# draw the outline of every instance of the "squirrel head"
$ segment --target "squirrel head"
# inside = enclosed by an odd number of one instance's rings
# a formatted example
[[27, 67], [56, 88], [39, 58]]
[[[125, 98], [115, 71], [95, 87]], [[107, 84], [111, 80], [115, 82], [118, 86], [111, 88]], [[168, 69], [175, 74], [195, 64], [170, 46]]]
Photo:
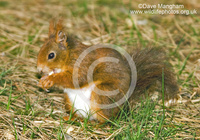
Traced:
[[54, 73], [58, 73], [64, 70], [65, 64], [67, 60], [69, 52], [68, 49], [67, 35], [65, 34], [64, 29], [62, 22], [60, 19], [56, 25], [55, 24], [53, 20], [50, 22], [49, 30], [48, 39], [41, 48], [38, 55], [37, 60], [37, 68], [39, 72], [41, 72], [46, 75], [50, 75]]

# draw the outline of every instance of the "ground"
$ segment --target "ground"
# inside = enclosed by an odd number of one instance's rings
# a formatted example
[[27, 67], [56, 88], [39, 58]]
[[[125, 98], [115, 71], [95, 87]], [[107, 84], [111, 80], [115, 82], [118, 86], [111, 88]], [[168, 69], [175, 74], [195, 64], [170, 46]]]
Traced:
[[[200, 5], [198, 0], [182, 1], [172, 1], [168, 4], [184, 5], [184, 8], [178, 8], [175, 10], [189, 10], [194, 13], [177, 14], [169, 13], [163, 15], [158, 13], [145, 13], [137, 14], [132, 13], [135, 9], [145, 10], [150, 10], [150, 8], [144, 7], [140, 9], [138, 5], [146, 3], [145, 1], [134, 1], [124, 0], [120, 1], [108, 0], [97, 0], [91, 1], [83, 0], [79, 1], [43, 0], [30, 1], [22, 0], [17, 1], [11, 0], [1, 1], [0, 2], [0, 138], [3, 139], [200, 139], [200, 88], [199, 84], [200, 76], [200, 18], [199, 14]], [[110, 122], [104, 124], [92, 123], [86, 121], [82, 122], [78, 120], [74, 121], [64, 121], [62, 118], [65, 114], [62, 91], [55, 89], [48, 93], [38, 88], [39, 77], [37, 73], [36, 66], [37, 55], [40, 48], [47, 38], [49, 21], [53, 18], [59, 17], [63, 18], [68, 32], [74, 34], [79, 40], [88, 45], [103, 43], [115, 44], [127, 50], [140, 46], [144, 48], [150, 45], [164, 48], [169, 57], [180, 86], [180, 92], [181, 102], [171, 108], [163, 109], [162, 105], [157, 102], [146, 100], [143, 102], [138, 102], [137, 106], [130, 112], [122, 112], [119, 117]], [[157, 2], [153, 0], [147, 5], [157, 5]]]

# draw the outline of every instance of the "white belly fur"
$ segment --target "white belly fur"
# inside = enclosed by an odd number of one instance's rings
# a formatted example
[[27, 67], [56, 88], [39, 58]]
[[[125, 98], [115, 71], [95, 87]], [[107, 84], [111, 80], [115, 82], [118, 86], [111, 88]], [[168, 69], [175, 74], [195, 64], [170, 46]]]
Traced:
[[86, 117], [90, 116], [90, 120], [94, 119], [93, 115], [92, 117], [91, 114], [91, 107], [90, 100], [91, 94], [95, 86], [95, 84], [94, 84], [90, 85], [90, 86], [86, 88], [76, 89], [65, 88], [64, 91], [68, 96], [70, 100], [73, 104], [74, 110], [75, 110], [77, 115], [79, 115], [79, 117], [88, 118]]

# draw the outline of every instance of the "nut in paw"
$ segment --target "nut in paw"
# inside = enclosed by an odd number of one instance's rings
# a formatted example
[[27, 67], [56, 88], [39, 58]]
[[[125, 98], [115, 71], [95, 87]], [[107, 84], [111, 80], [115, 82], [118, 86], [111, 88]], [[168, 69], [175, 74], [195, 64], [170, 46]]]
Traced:
[[44, 90], [48, 89], [54, 85], [54, 82], [52, 76], [43, 76], [40, 80], [38, 86], [39, 86], [44, 89], [46, 89]]

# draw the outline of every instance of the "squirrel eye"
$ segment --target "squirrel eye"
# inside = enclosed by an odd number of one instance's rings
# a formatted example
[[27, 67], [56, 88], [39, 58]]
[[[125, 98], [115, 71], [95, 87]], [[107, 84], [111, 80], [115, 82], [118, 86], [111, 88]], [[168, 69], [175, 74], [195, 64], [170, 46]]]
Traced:
[[55, 55], [54, 53], [50, 53], [48, 56], [48, 59], [52, 59], [56, 56]]

